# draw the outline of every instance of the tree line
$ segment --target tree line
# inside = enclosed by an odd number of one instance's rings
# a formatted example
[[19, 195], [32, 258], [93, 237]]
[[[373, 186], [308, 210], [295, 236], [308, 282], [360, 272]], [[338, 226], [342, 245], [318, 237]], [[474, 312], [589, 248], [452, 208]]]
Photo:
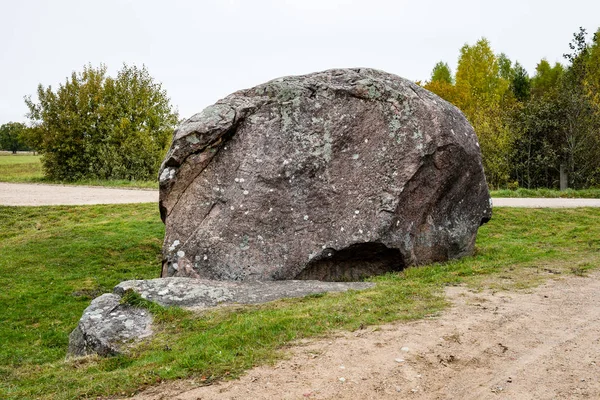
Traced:
[[[600, 187], [600, 28], [588, 42], [587, 32], [582, 28], [574, 34], [563, 64], [552, 64], [542, 58], [531, 78], [521, 63], [511, 61], [506, 54], [495, 54], [486, 38], [461, 48], [456, 73], [452, 73], [447, 63], [439, 62], [434, 66], [430, 80], [422, 85], [461, 109], [473, 126], [479, 138], [487, 181], [492, 188], [558, 188], [561, 169], [568, 173], [569, 186], [575, 188]], [[55, 90], [50, 86], [38, 85], [37, 102], [26, 96], [29, 124], [10, 123], [0, 126], [0, 148], [13, 151], [35, 149], [41, 153], [45, 175], [51, 180], [72, 181], [82, 179], [114, 179], [145, 180], [156, 179], [156, 173], [168, 147], [178, 116], [160, 83], [155, 82], [146, 69], [124, 65], [115, 78], [107, 75], [106, 65], [95, 68], [88, 65], [80, 72], [74, 72]]]
[[524, 67], [517, 61], [513, 62], [504, 54], [495, 55], [488, 40], [482, 38], [473, 45], [465, 45], [461, 48], [456, 73], [452, 73], [447, 63], [439, 62], [434, 66], [430, 79], [423, 86], [461, 109], [476, 131], [481, 147], [486, 178], [491, 187], [558, 188], [561, 168], [567, 173], [570, 188], [600, 187], [600, 28], [589, 41], [586, 29], [580, 28], [569, 44], [569, 50], [564, 56], [565, 64], [557, 63], [553, 65], [543, 58], [537, 65], [534, 76], [530, 77]]

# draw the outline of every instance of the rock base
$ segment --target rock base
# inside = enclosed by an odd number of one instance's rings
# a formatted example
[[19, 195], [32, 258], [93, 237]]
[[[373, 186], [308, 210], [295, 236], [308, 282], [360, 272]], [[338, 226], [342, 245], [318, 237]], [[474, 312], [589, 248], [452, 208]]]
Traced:
[[331, 282], [309, 281], [231, 282], [172, 277], [149, 280], [137, 280], [125, 281], [116, 286], [112, 294], [105, 294], [93, 300], [91, 304], [84, 312], [77, 327], [69, 336], [68, 357], [95, 354], [106, 356], [112, 356], [124, 353], [129, 345], [152, 335], [152, 316], [148, 310], [120, 303], [122, 296], [129, 289], [139, 293], [142, 298], [164, 306], [176, 306], [197, 311], [222, 305], [239, 304], [258, 304], [284, 298], [300, 297], [327, 292], [341, 292], [349, 290], [360, 290], [374, 287], [374, 283], [358, 282]]

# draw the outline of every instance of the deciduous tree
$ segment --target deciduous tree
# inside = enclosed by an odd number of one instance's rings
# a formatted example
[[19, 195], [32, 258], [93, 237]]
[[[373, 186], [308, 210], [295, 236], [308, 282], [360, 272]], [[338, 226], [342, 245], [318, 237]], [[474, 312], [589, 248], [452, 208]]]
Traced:
[[[498, 187], [507, 183], [510, 173], [510, 154], [513, 143], [513, 138], [506, 122], [506, 110], [511, 107], [506, 103], [512, 101], [510, 97], [506, 97], [511, 82], [501, 76], [501, 66], [488, 41], [482, 38], [473, 45], [465, 45], [461, 48], [456, 77], [457, 105], [465, 114], [473, 126], [478, 136], [482, 151], [484, 167], [489, 184], [493, 187]], [[509, 61], [507, 57], [503, 56], [503, 67]]]
[[447, 63], [440, 61], [434, 67], [431, 76], [430, 82], [445, 82], [449, 84], [453, 84], [454, 80], [452, 75], [451, 70]]
[[10, 151], [15, 154], [19, 151], [25, 150], [29, 150], [23, 138], [24, 133], [27, 128], [24, 124], [16, 122], [10, 122], [0, 126], [0, 149]]
[[46, 175], [52, 179], [71, 181], [85, 178], [142, 180], [155, 179], [161, 161], [167, 148], [171, 134], [177, 121], [177, 113], [173, 110], [165, 91], [150, 75], [145, 67], [128, 66], [124, 65], [115, 78], [108, 76], [106, 66], [102, 65], [97, 69], [87, 65], [81, 73], [73, 72], [69, 78], [55, 90], [40, 84], [37, 93], [37, 102], [27, 96], [26, 101], [33, 127], [31, 140], [38, 142]]

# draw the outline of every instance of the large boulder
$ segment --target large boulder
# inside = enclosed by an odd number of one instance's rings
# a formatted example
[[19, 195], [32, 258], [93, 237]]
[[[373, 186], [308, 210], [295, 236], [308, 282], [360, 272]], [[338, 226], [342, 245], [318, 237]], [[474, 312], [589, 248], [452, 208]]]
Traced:
[[491, 218], [491, 205], [476, 135], [464, 116], [456, 107], [413, 83], [397, 76], [372, 69], [337, 69], [301, 76], [284, 77], [230, 95], [187, 120], [175, 131], [172, 144], [159, 172], [161, 217], [166, 224], [162, 276], [182, 276], [221, 280], [279, 280], [296, 279], [351, 280], [415, 265], [461, 257], [472, 253], [478, 227]]

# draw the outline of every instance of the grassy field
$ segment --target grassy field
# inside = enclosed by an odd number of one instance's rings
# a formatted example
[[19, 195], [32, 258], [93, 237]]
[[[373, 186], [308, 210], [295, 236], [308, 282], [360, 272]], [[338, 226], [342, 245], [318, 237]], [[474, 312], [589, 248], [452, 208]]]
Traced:
[[7, 153], [2, 153], [0, 156], [0, 182], [37, 182], [43, 179], [42, 167], [40, 161], [40, 156], [34, 155], [14, 155]]
[[0, 207], [0, 334], [0, 399], [64, 399], [93, 397], [118, 393], [131, 394], [144, 387], [165, 380], [195, 376], [200, 383], [235, 376], [252, 366], [271, 362], [282, 355], [282, 348], [292, 340], [323, 335], [336, 329], [355, 330], [362, 326], [419, 318], [437, 313], [447, 305], [443, 296], [443, 286], [461, 284], [513, 289], [529, 287], [560, 273], [583, 274], [600, 263], [600, 209], [580, 209], [564, 210], [496, 209], [492, 221], [480, 229], [475, 256], [448, 263], [408, 269], [403, 272], [372, 278], [378, 285], [370, 290], [279, 301], [264, 305], [220, 309], [197, 315], [177, 309], [159, 310], [156, 315], [158, 333], [153, 340], [141, 344], [128, 355], [105, 359], [91, 357], [73, 361], [65, 361], [68, 336], [92, 298], [111, 289], [116, 283], [127, 279], [156, 277], [159, 273], [159, 256], [164, 229], [153, 204], [66, 207]]
[[14, 155], [5, 152], [0, 154], [0, 182], [42, 183], [78, 185], [95, 186], [118, 187], [147, 188], [152, 189], [158, 189], [158, 182], [152, 181], [107, 180], [83, 180], [72, 182], [53, 181], [45, 178], [43, 174], [42, 166], [39, 155], [24, 155], [20, 154]]

